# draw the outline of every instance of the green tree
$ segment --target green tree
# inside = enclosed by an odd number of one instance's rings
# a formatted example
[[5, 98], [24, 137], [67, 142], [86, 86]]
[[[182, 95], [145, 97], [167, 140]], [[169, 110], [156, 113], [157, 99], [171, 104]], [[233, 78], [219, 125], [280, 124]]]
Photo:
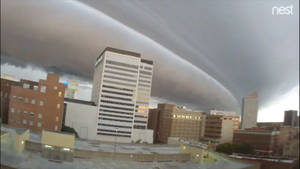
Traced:
[[224, 144], [220, 144], [216, 147], [216, 151], [219, 152], [227, 154], [237, 153], [246, 154], [254, 154], [254, 149], [250, 144], [240, 143], [222, 143]]

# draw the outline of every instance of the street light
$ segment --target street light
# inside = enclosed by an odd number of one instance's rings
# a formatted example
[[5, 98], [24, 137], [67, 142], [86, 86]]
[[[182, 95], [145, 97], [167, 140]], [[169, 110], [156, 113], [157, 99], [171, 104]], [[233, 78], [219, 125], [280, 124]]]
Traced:
[[116, 153], [116, 149], [117, 137], [118, 128], [115, 128], [115, 138], [114, 151], [114, 155]]

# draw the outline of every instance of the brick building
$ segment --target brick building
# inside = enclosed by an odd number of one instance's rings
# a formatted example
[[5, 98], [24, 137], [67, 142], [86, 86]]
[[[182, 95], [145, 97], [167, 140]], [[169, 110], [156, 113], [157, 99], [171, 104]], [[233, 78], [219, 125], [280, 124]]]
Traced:
[[64, 101], [64, 96], [65, 86], [63, 83], [59, 83], [59, 76], [55, 74], [47, 74], [47, 80], [40, 80], [39, 82], [35, 82], [26, 80], [21, 80], [19, 86], [11, 86], [9, 100], [8, 124], [17, 127], [28, 128], [34, 131], [40, 131], [43, 129], [58, 131], [60, 131], [62, 126], [63, 109]]
[[240, 117], [238, 116], [234, 116], [216, 115], [207, 115], [205, 121], [205, 131], [204, 135], [205, 139], [218, 143], [231, 142], [232, 142], [233, 136], [233, 131], [238, 129], [239, 127], [240, 121]]
[[1, 77], [1, 92], [0, 90], [1, 96], [1, 113], [0, 115], [2, 123], [8, 124], [8, 113], [10, 97], [11, 86], [19, 86], [21, 82], [13, 80], [5, 79]]
[[203, 135], [204, 131], [204, 119], [203, 112], [195, 111], [190, 110], [183, 108], [170, 104], [158, 104], [158, 109], [151, 109], [148, 120], [148, 128], [153, 129], [154, 137], [154, 142], [167, 143], [169, 137], [175, 137], [198, 141]]
[[267, 128], [251, 128], [243, 130], [237, 130], [234, 132], [233, 141], [235, 143], [245, 143], [249, 144], [253, 146], [257, 154], [267, 155], [271, 155], [276, 153], [280, 131], [276, 130], [275, 130], [271, 127]]

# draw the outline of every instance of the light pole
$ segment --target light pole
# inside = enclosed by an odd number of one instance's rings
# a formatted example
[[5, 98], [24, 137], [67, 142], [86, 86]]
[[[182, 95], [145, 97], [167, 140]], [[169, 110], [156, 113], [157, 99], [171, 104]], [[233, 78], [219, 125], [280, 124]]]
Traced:
[[118, 128], [116, 128], [115, 131], [115, 138], [114, 151], [114, 155], [116, 152], [116, 148], [117, 140], [117, 136]]

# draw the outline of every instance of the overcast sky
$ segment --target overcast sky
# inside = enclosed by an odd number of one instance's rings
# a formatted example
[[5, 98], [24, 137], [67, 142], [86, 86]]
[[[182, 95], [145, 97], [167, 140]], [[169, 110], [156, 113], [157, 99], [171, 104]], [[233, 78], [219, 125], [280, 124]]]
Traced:
[[[85, 0], [79, 1], [65, 0], [38, 1], [30, 0], [23, 1], [11, 0], [1, 0], [1, 74], [9, 74], [17, 78], [25, 77], [34, 80], [45, 78], [46, 72], [55, 72], [60, 74], [62, 80], [74, 79], [80, 82], [80, 99], [90, 100], [93, 65], [97, 57], [106, 46], [114, 47], [141, 53], [143, 58], [154, 60], [154, 70], [152, 96], [152, 106], [159, 102], [172, 102], [195, 109], [205, 110], [213, 108], [240, 112], [241, 98], [255, 91], [259, 92], [259, 121], [282, 121], [283, 109], [299, 109], [298, 103], [299, 79], [299, 2], [295, 0], [246, 0], [242, 1], [230, 0], [202, 1], [197, 0], [185, 1], [177, 0], [127, 1]], [[293, 15], [273, 16], [271, 11], [274, 6], [288, 6], [293, 5]]]

